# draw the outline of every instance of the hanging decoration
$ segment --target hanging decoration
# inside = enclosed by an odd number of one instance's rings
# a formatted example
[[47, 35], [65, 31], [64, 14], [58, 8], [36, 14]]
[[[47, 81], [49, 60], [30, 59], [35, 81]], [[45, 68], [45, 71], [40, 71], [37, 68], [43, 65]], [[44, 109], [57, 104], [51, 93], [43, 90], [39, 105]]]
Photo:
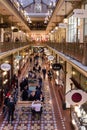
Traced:
[[71, 105], [81, 105], [87, 101], [87, 93], [85, 91], [78, 89], [72, 89], [74, 90], [70, 90], [67, 94], [66, 92], [66, 101]]
[[11, 65], [6, 63], [2, 63], [4, 64], [1, 64], [1, 70], [5, 71], [9, 71], [11, 69]]

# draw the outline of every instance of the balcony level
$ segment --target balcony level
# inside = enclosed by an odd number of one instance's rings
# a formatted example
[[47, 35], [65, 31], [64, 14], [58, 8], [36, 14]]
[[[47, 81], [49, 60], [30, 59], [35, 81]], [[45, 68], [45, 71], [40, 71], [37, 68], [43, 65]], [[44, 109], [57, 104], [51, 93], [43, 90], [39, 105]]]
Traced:
[[71, 43], [65, 42], [67, 43], [59, 43], [49, 42], [46, 44], [59, 52], [63, 53], [65, 55], [70, 57], [75, 60], [79, 62], [85, 66], [87, 66], [87, 43]]
[[29, 42], [1, 42], [0, 45], [0, 56], [5, 55], [6, 53], [6, 55], [10, 52], [12, 52], [17, 51], [18, 48], [19, 50], [23, 48], [27, 48], [29, 46]]

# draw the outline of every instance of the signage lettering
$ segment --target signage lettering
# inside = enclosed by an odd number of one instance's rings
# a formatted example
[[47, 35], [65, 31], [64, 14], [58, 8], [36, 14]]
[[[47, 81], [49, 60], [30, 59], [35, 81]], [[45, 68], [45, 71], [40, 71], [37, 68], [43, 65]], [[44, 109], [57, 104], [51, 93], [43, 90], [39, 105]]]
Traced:
[[87, 10], [83, 9], [74, 9], [73, 13], [74, 11], [74, 15], [72, 16], [79, 18], [87, 18]]
[[4, 71], [9, 71], [11, 69], [11, 65], [6, 63], [2, 63], [4, 64], [1, 64], [1, 69]]
[[52, 66], [53, 70], [57, 70], [55, 71], [60, 70], [64, 67], [59, 63], [54, 63]]

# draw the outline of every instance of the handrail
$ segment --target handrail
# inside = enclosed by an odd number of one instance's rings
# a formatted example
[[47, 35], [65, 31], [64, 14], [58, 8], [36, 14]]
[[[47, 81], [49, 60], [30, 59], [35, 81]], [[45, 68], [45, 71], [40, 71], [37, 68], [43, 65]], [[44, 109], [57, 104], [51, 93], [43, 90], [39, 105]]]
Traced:
[[0, 42], [0, 53], [6, 52], [10, 50], [15, 49], [26, 46], [26, 45], [30, 45], [29, 44], [28, 42]]
[[47, 42], [47, 45], [60, 52], [78, 61], [85, 65], [87, 65], [87, 60], [86, 62], [87, 53], [86, 55], [87, 49], [87, 44], [85, 43], [71, 43], [67, 42], [65, 43], [61, 43]]

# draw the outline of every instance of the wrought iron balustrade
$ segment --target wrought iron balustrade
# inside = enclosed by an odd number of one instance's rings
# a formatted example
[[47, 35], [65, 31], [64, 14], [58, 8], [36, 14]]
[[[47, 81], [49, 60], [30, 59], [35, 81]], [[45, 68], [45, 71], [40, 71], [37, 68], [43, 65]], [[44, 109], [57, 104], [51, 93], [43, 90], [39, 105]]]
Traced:
[[28, 42], [4, 42], [2, 43], [1, 41], [0, 46], [0, 53], [7, 52], [7, 51], [15, 49], [26, 46], [26, 45], [30, 45], [29, 44]]
[[65, 43], [58, 43], [50, 42], [48, 43], [47, 44], [47, 45], [60, 52], [78, 61], [84, 64], [85, 65], [87, 65], [87, 61], [86, 60], [87, 56], [86, 51], [87, 53], [87, 44], [85, 43], [67, 43], [69, 42]]

